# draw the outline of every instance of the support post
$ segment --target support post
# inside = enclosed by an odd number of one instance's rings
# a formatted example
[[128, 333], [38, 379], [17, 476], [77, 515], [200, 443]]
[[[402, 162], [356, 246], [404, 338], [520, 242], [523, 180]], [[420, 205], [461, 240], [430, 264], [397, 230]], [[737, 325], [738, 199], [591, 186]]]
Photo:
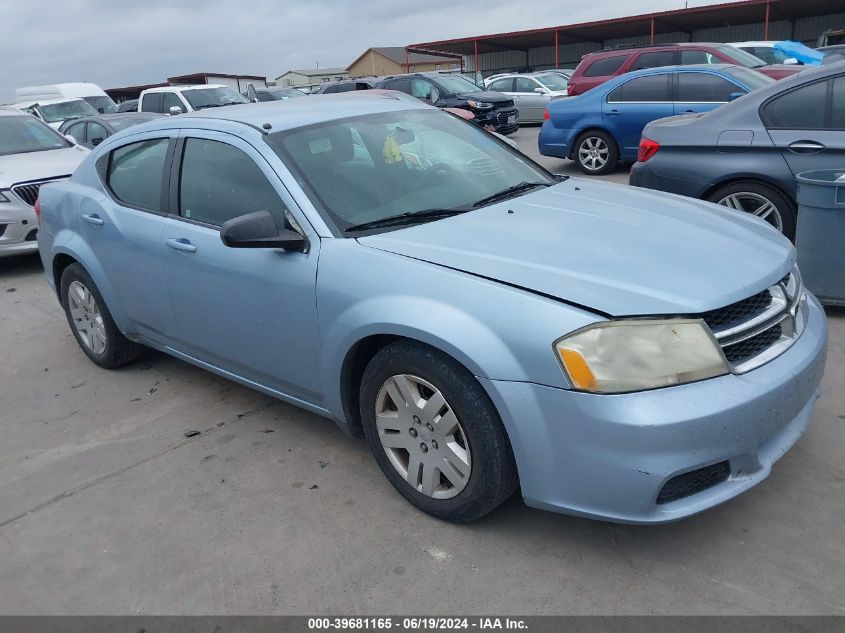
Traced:
[[651, 17], [650, 22], [650, 45], [654, 46], [655, 40], [655, 22], [654, 17]]
[[555, 56], [554, 54], [555, 62], [555, 68], [559, 68], [559, 34], [557, 28], [554, 32], [555, 36]]
[[480, 71], [479, 67], [478, 54], [478, 42], [476, 38], [474, 41], [474, 73], [476, 80], [478, 80]]
[[770, 0], [767, 0], [766, 5], [765, 15], [764, 30], [764, 40], [768, 42], [768, 38], [770, 15]]

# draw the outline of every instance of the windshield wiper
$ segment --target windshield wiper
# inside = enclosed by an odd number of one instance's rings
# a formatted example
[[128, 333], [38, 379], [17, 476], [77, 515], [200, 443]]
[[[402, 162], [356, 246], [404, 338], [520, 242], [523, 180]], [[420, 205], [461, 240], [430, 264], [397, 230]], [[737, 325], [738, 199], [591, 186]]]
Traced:
[[467, 212], [470, 209], [462, 208], [452, 208], [450, 209], [429, 209], [407, 212], [358, 224], [345, 228], [343, 232], [352, 232], [394, 226], [408, 225], [452, 216]]
[[476, 201], [472, 206], [477, 207], [483, 206], [490, 203], [495, 202], [526, 190], [538, 187], [547, 187], [557, 183], [537, 182], [521, 182], [504, 189], [496, 193]]

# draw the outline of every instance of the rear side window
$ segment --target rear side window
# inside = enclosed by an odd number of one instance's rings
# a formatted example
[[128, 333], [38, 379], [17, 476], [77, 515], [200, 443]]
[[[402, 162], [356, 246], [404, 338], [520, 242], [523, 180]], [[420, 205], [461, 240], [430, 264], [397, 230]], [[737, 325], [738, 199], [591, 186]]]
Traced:
[[725, 63], [712, 53], [704, 50], [681, 50], [680, 55], [680, 65], [705, 64], [712, 64]]
[[161, 213], [162, 182], [169, 143], [169, 139], [152, 139], [126, 145], [111, 151], [106, 178], [109, 189], [118, 200], [128, 206]]
[[609, 57], [597, 60], [591, 63], [584, 72], [582, 76], [589, 77], [594, 77], [611, 75], [617, 72], [628, 58], [630, 55], [621, 55], [619, 56]]
[[489, 85], [488, 90], [492, 91], [505, 92], [512, 92], [513, 84], [513, 78], [506, 78], [502, 79], [499, 79], [493, 82]]
[[658, 51], [656, 52], [644, 52], [639, 55], [632, 66], [631, 70], [638, 70], [677, 64], [677, 56], [675, 51]]
[[395, 90], [410, 94], [410, 80], [406, 78], [404, 79], [398, 79], [391, 82], [385, 87], [388, 89]]
[[662, 102], [671, 101], [669, 83], [670, 73], [635, 78], [624, 83], [611, 92], [608, 98], [608, 102]]
[[163, 112], [162, 107], [162, 100], [163, 96], [162, 93], [152, 93], [144, 95], [144, 96], [141, 102], [141, 110], [143, 111], [160, 113]]
[[794, 129], [821, 129], [825, 127], [825, 120], [828, 83], [827, 81], [821, 81], [799, 88], [774, 99], [765, 106], [763, 118], [768, 127]]
[[728, 102], [732, 93], [745, 91], [731, 82], [719, 76], [701, 72], [681, 72], [677, 74], [678, 84], [678, 92], [677, 101], [684, 102]]
[[185, 218], [220, 227], [227, 220], [257, 211], [268, 210], [274, 215], [278, 227], [285, 227], [285, 206], [265, 175], [254, 161], [240, 149], [222, 142], [197, 138], [188, 138], [185, 144], [180, 176], [179, 201], [179, 215]]

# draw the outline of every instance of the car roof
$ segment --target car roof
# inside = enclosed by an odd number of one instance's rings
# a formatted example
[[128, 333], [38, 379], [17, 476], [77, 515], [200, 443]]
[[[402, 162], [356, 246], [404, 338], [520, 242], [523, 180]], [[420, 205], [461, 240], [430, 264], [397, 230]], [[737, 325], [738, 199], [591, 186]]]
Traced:
[[739, 47], [742, 46], [767, 47], [772, 48], [778, 41], [745, 41], [743, 42], [729, 42], [730, 45]]
[[32, 115], [14, 107], [8, 106], [0, 106], [0, 116], [32, 116]]
[[187, 84], [185, 85], [172, 85], [146, 89], [144, 92], [149, 93], [181, 91], [209, 88], [222, 88], [227, 86], [220, 84]]
[[[408, 99], [388, 90], [361, 90], [343, 93], [314, 95], [306, 99], [296, 99], [242, 104], [202, 110], [173, 117], [164, 117], [160, 120], [142, 125], [154, 129], [186, 127], [185, 121], [200, 123], [214, 120], [241, 123], [265, 131], [265, 123], [270, 125], [269, 133], [356, 116], [386, 112], [432, 109], [437, 110], [416, 99]], [[147, 128], [138, 126], [139, 131]]]
[[84, 101], [84, 99], [75, 97], [73, 98], [41, 99], [17, 103], [12, 106], [20, 109], [30, 107], [37, 104], [40, 105], [49, 105], [61, 103]]

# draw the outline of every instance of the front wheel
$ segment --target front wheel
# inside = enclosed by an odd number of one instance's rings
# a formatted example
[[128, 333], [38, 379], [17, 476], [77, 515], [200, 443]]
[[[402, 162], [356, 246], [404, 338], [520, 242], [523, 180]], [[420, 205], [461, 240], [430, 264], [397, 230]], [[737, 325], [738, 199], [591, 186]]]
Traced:
[[360, 389], [360, 409], [365, 435], [379, 467], [397, 491], [418, 508], [438, 518], [458, 522], [467, 522], [483, 517], [509, 497], [517, 486], [516, 469], [510, 445], [498, 414], [489, 398], [470, 372], [451, 358], [429, 347], [409, 342], [397, 342], [387, 346], [377, 353], [365, 370]]
[[766, 184], [754, 181], [740, 181], [723, 186], [713, 192], [709, 197], [709, 201], [732, 209], [749, 213], [763, 219], [788, 238], [794, 241], [796, 223], [796, 213], [795, 204], [778, 190]]
[[604, 131], [588, 131], [581, 135], [576, 142], [576, 146], [574, 158], [579, 167], [586, 175], [601, 175], [609, 173], [619, 164], [619, 154], [617, 146], [613, 138]]

